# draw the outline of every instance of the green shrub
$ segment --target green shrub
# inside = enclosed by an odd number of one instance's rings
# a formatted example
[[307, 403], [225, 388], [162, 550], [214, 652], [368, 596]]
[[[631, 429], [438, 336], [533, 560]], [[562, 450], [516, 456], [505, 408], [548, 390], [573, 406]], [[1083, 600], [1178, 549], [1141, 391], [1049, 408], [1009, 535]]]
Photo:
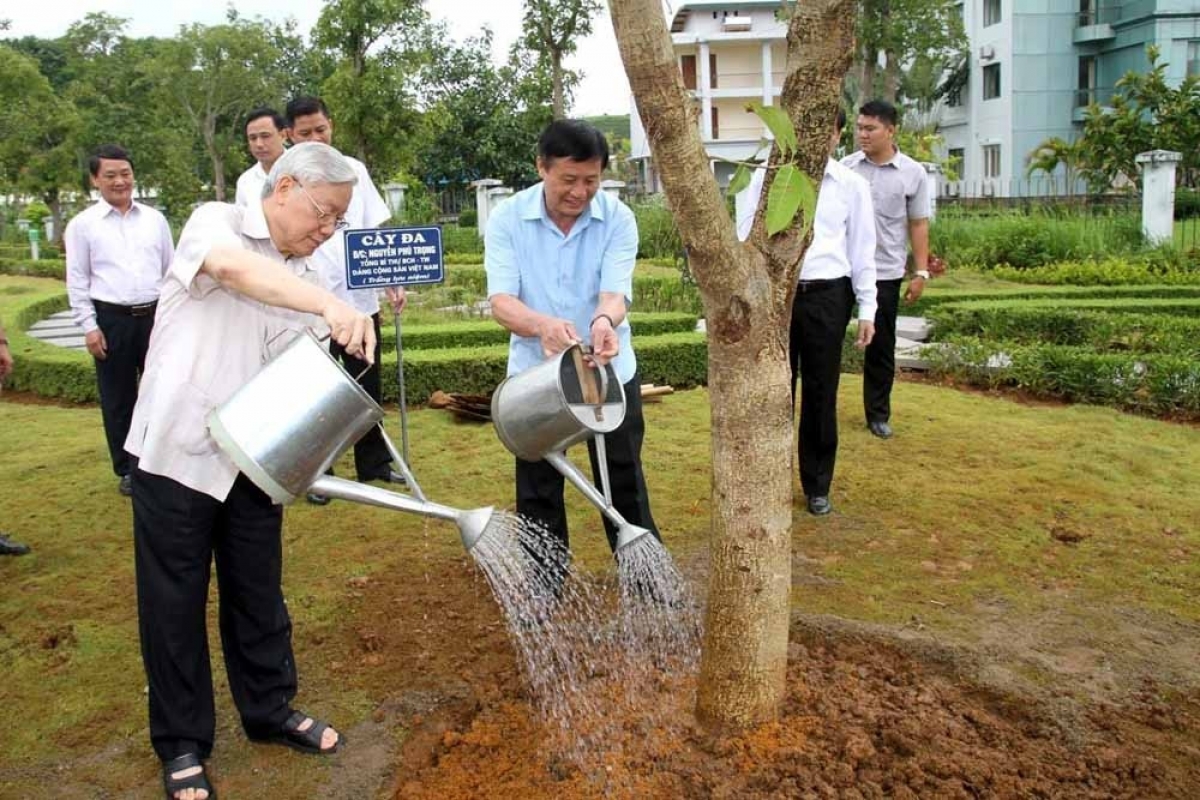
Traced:
[[1108, 298], [1035, 298], [1018, 301], [996, 299], [963, 301], [936, 306], [929, 313], [932, 317], [942, 313], [970, 313], [983, 309], [1003, 308], [1029, 310], [1053, 311], [1070, 309], [1082, 311], [1093, 311], [1120, 314], [1166, 314], [1184, 317], [1200, 317], [1200, 297], [1195, 296], [1173, 297], [1147, 297], [1127, 296]]
[[1051, 285], [1098, 286], [1154, 284], [1200, 284], [1200, 268], [1184, 257], [1157, 253], [1143, 257], [1110, 258], [1099, 261], [1071, 261], [1054, 263], [1039, 267], [1020, 269], [1004, 265], [997, 266], [991, 273], [998, 279], [1024, 283]]
[[915, 304], [901, 306], [903, 312], [909, 314], [926, 314], [933, 308], [944, 304], [988, 300], [1017, 300], [1021, 299], [1055, 301], [1069, 301], [1091, 299], [1118, 300], [1132, 298], [1158, 298], [1171, 299], [1200, 298], [1200, 286], [1187, 285], [1113, 286], [1076, 287], [1072, 286], [1052, 286], [1006, 287], [986, 290], [970, 289], [937, 289], [935, 284], [934, 288], [925, 292]]
[[1095, 259], [1138, 252], [1143, 246], [1140, 219], [1135, 213], [1102, 213], [1095, 215], [1081, 213], [1059, 216], [1048, 213], [1019, 214], [1009, 213], [988, 216], [948, 210], [940, 212], [930, 228], [931, 250], [944, 258], [952, 269], [971, 266], [989, 268], [1003, 264], [1016, 269], [1024, 269], [1064, 261]]
[[457, 220], [458, 225], [464, 228], [477, 228], [478, 216], [476, 209], [468, 208], [461, 211]]
[[1200, 362], [1191, 357], [1171, 354], [1123, 354], [1097, 353], [1084, 348], [1047, 344], [1021, 344], [1010, 342], [985, 342], [977, 338], [954, 338], [947, 349], [927, 350], [935, 373], [976, 385], [995, 387], [1014, 387], [1036, 395], [1077, 402], [1110, 406], [1132, 411], [1157, 415], [1172, 414], [1193, 418], [1200, 414]]
[[483, 240], [480, 236], [477, 227], [462, 227], [458, 225], [443, 225], [442, 229], [443, 249], [446, 254], [452, 253], [457, 255], [468, 254], [482, 254], [484, 247]]
[[1195, 217], [1200, 216], [1200, 191], [1182, 187], [1178, 187], [1175, 193], [1175, 219], [1189, 219]]
[[0, 258], [0, 274], [17, 275], [23, 276], [53, 278], [60, 280], [65, 280], [65, 260], [55, 259], [46, 258], [35, 261], [27, 258], [14, 260]]
[[[510, 333], [493, 320], [481, 320], [428, 325], [402, 325], [404, 350], [415, 349], [426, 350], [483, 346], [508, 343]], [[695, 329], [698, 318], [695, 314], [675, 313], [635, 313], [630, 316], [635, 346], [645, 337], [681, 332], [689, 332]], [[382, 332], [382, 339], [386, 347], [395, 348], [395, 329], [389, 325], [384, 325]]]
[[636, 219], [639, 236], [638, 258], [653, 258], [678, 259], [684, 250], [672, 215], [661, 197], [656, 197], [629, 205]]
[[1086, 347], [1098, 352], [1168, 353], [1200, 358], [1200, 318], [1160, 314], [1120, 313], [1056, 306], [1051, 307], [1009, 302], [950, 304], [933, 309], [929, 316], [937, 339], [960, 336], [971, 336], [992, 342], [1038, 343]]

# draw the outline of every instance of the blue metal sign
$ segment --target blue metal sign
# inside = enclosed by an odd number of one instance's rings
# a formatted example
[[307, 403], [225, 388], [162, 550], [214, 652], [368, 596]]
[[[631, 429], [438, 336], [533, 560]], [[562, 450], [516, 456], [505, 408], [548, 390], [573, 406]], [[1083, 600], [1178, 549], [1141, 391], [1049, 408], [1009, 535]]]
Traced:
[[442, 283], [444, 279], [443, 252], [441, 230], [437, 227], [403, 227], [397, 228], [362, 229], [345, 231], [345, 246], [347, 285], [350, 289], [377, 288]]

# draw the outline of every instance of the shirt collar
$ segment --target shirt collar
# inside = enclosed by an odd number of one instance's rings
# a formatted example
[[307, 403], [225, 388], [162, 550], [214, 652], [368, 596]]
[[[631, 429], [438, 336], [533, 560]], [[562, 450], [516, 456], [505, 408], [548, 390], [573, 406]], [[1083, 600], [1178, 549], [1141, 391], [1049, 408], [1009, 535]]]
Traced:
[[[118, 216], [122, 216], [118, 210], [102, 197], [96, 203], [102, 217], [104, 217], [111, 213], [116, 213]], [[131, 200], [129, 215], [139, 208], [140, 204], [135, 200]]]
[[[526, 220], [544, 220], [549, 224], [553, 225], [545, 209], [544, 194], [544, 181], [533, 187], [536, 191], [530, 191], [526, 197], [524, 206], [521, 210], [521, 219]], [[605, 221], [605, 215], [601, 198], [602, 190], [598, 190], [589, 204], [587, 211], [576, 221], [581, 222], [588, 220]]]
[[262, 240], [271, 238], [269, 228], [266, 221], [261, 199], [257, 202], [252, 201], [246, 205], [243, 215], [241, 229], [243, 234], [249, 238]]

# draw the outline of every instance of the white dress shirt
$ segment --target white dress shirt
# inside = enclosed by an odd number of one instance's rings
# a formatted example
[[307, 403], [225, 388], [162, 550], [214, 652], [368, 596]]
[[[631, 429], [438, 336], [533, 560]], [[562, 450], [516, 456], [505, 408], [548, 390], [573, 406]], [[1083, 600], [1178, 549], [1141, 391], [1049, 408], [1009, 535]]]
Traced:
[[261, 202], [263, 188], [268, 176], [261, 163], [257, 162], [240, 175], [236, 184], [235, 204], [244, 207], [249, 204], [252, 200]]
[[163, 277], [173, 257], [172, 235], [166, 218], [157, 210], [135, 201], [124, 215], [102, 199], [73, 217], [63, 234], [66, 253], [66, 284], [75, 322], [87, 333], [98, 329], [93, 300], [126, 306], [150, 303], [158, 299]]
[[206, 203], [194, 212], [182, 232], [176, 253], [165, 280], [125, 450], [139, 458], [139, 469], [168, 478], [224, 502], [240, 471], [219, 448], [207, 430], [206, 416], [261, 370], [263, 364], [290, 342], [292, 332], [312, 326], [319, 335], [325, 331], [320, 317], [264, 304], [225, 287], [200, 270], [211, 249], [221, 246], [245, 249], [282, 263], [296, 275], [314, 283], [318, 280], [307, 258], [285, 258], [273, 245], [260, 202], [241, 207], [224, 203]]
[[[313, 254], [312, 259], [324, 287], [363, 314], [373, 315], [379, 312], [378, 288], [351, 290], [347, 286], [344, 232], [338, 231]], [[350, 229], [375, 228], [391, 218], [392, 213], [374, 184], [365, 166], [355, 158], [343, 155], [355, 170], [358, 178], [345, 217]]]
[[[874, 321], [877, 305], [876, 268], [876, 228], [869, 183], [850, 169], [831, 159], [827, 163], [819, 191], [815, 214], [812, 241], [805, 254], [800, 276], [801, 281], [829, 280], [850, 277], [858, 305], [859, 320]], [[749, 235], [765, 179], [765, 169], [756, 170], [745, 192], [748, 196], [744, 199], [739, 197], [737, 227], [739, 239], [744, 241]]]

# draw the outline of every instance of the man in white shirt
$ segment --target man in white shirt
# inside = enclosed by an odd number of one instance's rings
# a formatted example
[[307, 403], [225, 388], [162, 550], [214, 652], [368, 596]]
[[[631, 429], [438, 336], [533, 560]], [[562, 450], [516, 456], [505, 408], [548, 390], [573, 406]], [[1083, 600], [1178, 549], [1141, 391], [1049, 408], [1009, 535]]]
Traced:
[[238, 177], [235, 198], [236, 205], [245, 206], [251, 201], [261, 201], [263, 186], [272, 167], [285, 150], [285, 140], [284, 131], [286, 124], [283, 116], [273, 109], [262, 107], [252, 111], [247, 117], [244, 129], [249, 151], [257, 162]]
[[[324, 286], [338, 297], [373, 319], [377, 345], [372, 365], [347, 353], [334, 342], [330, 350], [351, 375], [359, 376], [359, 383], [376, 402], [381, 402], [380, 345], [381, 324], [378, 291], [374, 289], [351, 290], [347, 286], [344, 236], [338, 235], [325, 242], [314, 254], [313, 261]], [[328, 145], [332, 142], [333, 124], [326, 106], [319, 97], [298, 97], [289, 102], [286, 109], [288, 136], [293, 143], [318, 142]], [[386, 222], [392, 215], [362, 162], [350, 156], [344, 156], [354, 169], [358, 178], [346, 216], [349, 229], [374, 228]], [[404, 483], [403, 476], [392, 469], [392, 459], [379, 430], [374, 427], [356, 443], [354, 449], [357, 478], [361, 481], [381, 480], [387, 482]], [[398, 313], [405, 303], [404, 288], [389, 289], [386, 295]], [[308, 501], [318, 505], [328, 504], [328, 498], [318, 494], [309, 494]]]
[[330, 754], [340, 745], [337, 731], [291, 707], [297, 688], [289, 617], [282, 590], [282, 511], [218, 447], [207, 430], [206, 417], [260, 371], [278, 334], [326, 324], [332, 338], [349, 352], [369, 359], [375, 343], [370, 319], [320, 287], [307, 256], [344, 225], [356, 173], [336, 150], [317, 143], [294, 147], [276, 162], [266, 184], [264, 201], [243, 206], [207, 202], [190, 217], [166, 277], [142, 387], [126, 447], [137, 460], [133, 474], [134, 547], [141, 647], [149, 688], [150, 737], [162, 766], [167, 797], [201, 799], [214, 796], [202, 764], [213, 750], [215, 711], [205, 622], [211, 563], [215, 562], [219, 587], [221, 640], [230, 690], [247, 736], [313, 753]]
[[[838, 446], [837, 401], [844, 337], [856, 300], [858, 307], [857, 347], [864, 350], [873, 339], [876, 309], [875, 226], [869, 184], [847, 168], [830, 158], [822, 178], [814, 217], [812, 242], [806, 251], [792, 308], [789, 342], [793, 395], [797, 368], [801, 378], [801, 405], [798, 449], [801, 481], [809, 513], [820, 516], [832, 512], [829, 497]], [[740, 204], [738, 232], [743, 241], [749, 235], [766, 173], [758, 169], [747, 191], [752, 202]], [[830, 153], [834, 152], [847, 118], [840, 110], [830, 141]]]
[[166, 219], [159, 211], [133, 200], [134, 168], [128, 152], [115, 145], [103, 145], [88, 160], [92, 184], [100, 193], [102, 199], [72, 218], [64, 233], [68, 295], [76, 323], [84, 330], [86, 345], [95, 362], [103, 423], [113, 469], [119, 479], [118, 490], [129, 497], [131, 464], [122, 446], [127, 436], [150, 340], [162, 278], [173, 257], [172, 235]]

